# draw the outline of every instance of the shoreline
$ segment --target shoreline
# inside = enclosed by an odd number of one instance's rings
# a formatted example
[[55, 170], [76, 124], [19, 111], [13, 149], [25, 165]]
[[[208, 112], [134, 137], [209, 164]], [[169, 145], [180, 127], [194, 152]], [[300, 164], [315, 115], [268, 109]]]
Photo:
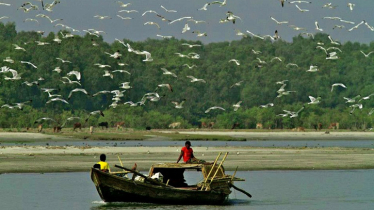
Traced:
[[[130, 167], [136, 162], [140, 171], [148, 171], [152, 164], [166, 162], [175, 162], [179, 155], [181, 147], [83, 147], [57, 147], [35, 146], [12, 146], [6, 147], [2, 146], [0, 149], [0, 159], [2, 166], [0, 169], [0, 173], [37, 173], [60, 172], [76, 172], [89, 171], [93, 164], [99, 161], [99, 155], [103, 153], [107, 154], [107, 161], [110, 165], [113, 171], [118, 170], [113, 166], [119, 163], [118, 157], [119, 155], [124, 165]], [[364, 169], [374, 169], [374, 149], [362, 148], [340, 148], [336, 147], [330, 148], [268, 148], [246, 147], [192, 147], [197, 158], [205, 160], [209, 162], [213, 162], [219, 152], [230, 152], [224, 164], [226, 170], [232, 171], [238, 166], [240, 171], [277, 170], [341, 170]]]
[[71, 141], [94, 140], [106, 140], [117, 141], [136, 140], [140, 141], [145, 140], [151, 140], [158, 141], [162, 140], [167, 141], [183, 141], [187, 140], [196, 141], [244, 141], [289, 140], [374, 140], [374, 132], [331, 131], [327, 134], [323, 131], [317, 131], [297, 132], [277, 130], [273, 131], [243, 130], [195, 130], [197, 131], [185, 129], [183, 130], [178, 129], [174, 130], [163, 130], [141, 131], [131, 131], [127, 130], [119, 131], [111, 128], [107, 130], [97, 130], [94, 134], [90, 135], [88, 130], [83, 129], [82, 131], [76, 132], [68, 131], [60, 133], [54, 133], [48, 130], [46, 133], [22, 132], [0, 132], [0, 146], [2, 142], [37, 142], [60, 141]]

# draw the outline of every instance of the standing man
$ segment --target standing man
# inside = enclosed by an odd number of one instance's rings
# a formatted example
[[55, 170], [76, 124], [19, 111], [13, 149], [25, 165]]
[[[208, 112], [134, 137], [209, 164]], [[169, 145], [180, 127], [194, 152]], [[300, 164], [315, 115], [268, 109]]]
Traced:
[[182, 157], [183, 157], [183, 161], [186, 163], [205, 163], [205, 161], [204, 160], [200, 160], [194, 157], [193, 152], [193, 148], [192, 150], [190, 141], [186, 141], [185, 144], [185, 145], [181, 150], [181, 152], [177, 161], [177, 163], [179, 162]]

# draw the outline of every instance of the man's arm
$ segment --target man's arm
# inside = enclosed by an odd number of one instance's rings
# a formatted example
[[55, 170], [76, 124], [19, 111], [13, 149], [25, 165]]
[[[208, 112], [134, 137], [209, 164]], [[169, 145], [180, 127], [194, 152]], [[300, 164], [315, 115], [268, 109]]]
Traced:
[[177, 161], [177, 164], [179, 162], [183, 155], [183, 151], [182, 150]]

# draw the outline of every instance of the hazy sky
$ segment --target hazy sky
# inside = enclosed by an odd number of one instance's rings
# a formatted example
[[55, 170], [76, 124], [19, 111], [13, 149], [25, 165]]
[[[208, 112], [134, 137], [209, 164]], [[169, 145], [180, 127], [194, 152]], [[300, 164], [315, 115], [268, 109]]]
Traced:
[[[348, 33], [348, 29], [365, 20], [374, 27], [374, 0], [330, 0], [326, 1], [316, 0], [311, 0], [312, 4], [298, 3], [300, 8], [309, 10], [309, 12], [299, 12], [294, 4], [285, 3], [283, 8], [278, 0], [227, 0], [227, 5], [222, 7], [218, 5], [209, 5], [207, 11], [198, 11], [207, 1], [195, 0], [143, 0], [121, 1], [132, 4], [126, 8], [121, 8], [115, 0], [61, 0], [60, 4], [56, 5], [53, 12], [41, 11], [41, 3], [35, 0], [28, 0], [39, 6], [40, 10], [27, 13], [17, 9], [25, 0], [0, 0], [3, 3], [11, 3], [10, 7], [0, 5], [0, 16], [6, 16], [10, 18], [0, 20], [1, 22], [16, 21], [17, 31], [43, 30], [47, 33], [51, 31], [58, 31], [62, 27], [53, 27], [57, 23], [61, 23], [81, 31], [80, 35], [85, 34], [81, 30], [92, 28], [107, 32], [103, 36], [105, 40], [111, 42], [116, 38], [121, 39], [125, 38], [136, 41], [151, 38], [158, 38], [155, 34], [166, 35], [172, 35], [178, 39], [199, 40], [206, 42], [228, 41], [242, 38], [235, 35], [235, 28], [243, 32], [247, 30], [260, 35], [273, 35], [276, 29], [285, 41], [289, 41], [299, 33], [286, 25], [278, 25], [270, 19], [270, 15], [280, 21], [288, 20], [289, 24], [306, 28], [308, 33], [316, 33], [314, 22], [318, 21], [321, 28], [335, 39], [343, 42], [347, 41], [369, 43], [374, 40], [374, 32], [368, 29], [365, 25], [361, 25], [358, 29]], [[153, 13], [149, 13], [142, 17], [142, 13], [147, 10], [153, 10], [169, 19], [173, 20], [185, 16], [190, 16], [197, 20], [204, 20], [208, 23], [195, 25], [192, 21], [188, 23], [192, 30], [182, 35], [182, 29], [186, 21], [177, 22], [170, 25], [159, 18]], [[231, 23], [219, 23], [219, 19], [225, 19], [227, 11], [231, 11], [236, 15], [241, 17], [243, 21], [238, 20], [235, 25]], [[356, 23], [353, 25], [334, 20], [322, 19], [326, 16], [337, 16]], [[40, 13], [46, 14], [53, 19], [61, 18], [64, 20], [51, 24], [46, 18], [34, 17]], [[190, 33], [195, 30], [207, 33], [208, 37], [196, 37], [196, 34]], [[98, 20], [92, 16], [105, 14], [113, 19]], [[137, 10], [140, 13], [118, 13], [120, 9]], [[337, 8], [333, 9], [321, 8], [324, 4], [330, 2]], [[348, 1], [357, 4], [351, 12], [347, 6]], [[168, 9], [177, 10], [177, 13], [167, 13], [160, 6], [162, 5]], [[153, 25], [143, 25], [148, 21], [158, 22], [160, 29]], [[33, 22], [23, 22], [27, 18], [33, 18], [38, 19], [40, 24]], [[116, 14], [126, 17], [132, 17], [132, 20], [121, 20]], [[332, 29], [335, 25], [345, 25], [343, 29]], [[50, 4], [53, 0], [43, 0]]]

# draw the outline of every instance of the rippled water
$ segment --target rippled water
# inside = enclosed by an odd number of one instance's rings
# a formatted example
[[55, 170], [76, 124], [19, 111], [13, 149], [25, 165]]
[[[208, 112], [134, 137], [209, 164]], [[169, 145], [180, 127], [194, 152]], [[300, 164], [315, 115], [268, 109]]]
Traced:
[[[252, 140], [250, 141], [192, 141], [194, 147], [231, 146], [241, 146], [264, 147], [302, 147], [306, 146], [311, 147], [338, 147], [361, 148], [374, 148], [374, 140], [268, 140], [256, 141]], [[93, 146], [107, 146], [114, 147], [112, 146], [122, 147], [145, 146], [153, 147], [172, 146], [183, 146], [185, 141], [151, 141], [146, 141], [51, 141], [47, 143], [51, 146], [79, 146], [87, 144]], [[39, 146], [37, 145], [45, 146], [47, 142], [29, 142], [27, 143], [2, 143], [3, 146], [13, 146], [20, 145]]]
[[[374, 170], [330, 170], [326, 171], [266, 171], [238, 172], [236, 176], [246, 178], [247, 182], [236, 182], [237, 186], [251, 193], [253, 198], [249, 198], [239, 192], [235, 191], [230, 195], [230, 202], [223, 206], [194, 206], [188, 207], [184, 206], [128, 203], [103, 203], [89, 177], [89, 173], [60, 173], [38, 174], [0, 174], [0, 187], [1, 209], [37, 209], [41, 210], [76, 209], [91, 209], [95, 210], [124, 209], [239, 209], [263, 210], [278, 209], [296, 210], [317, 209], [341, 210], [346, 209], [365, 210], [374, 209]], [[197, 173], [189, 173], [186, 177], [187, 181], [195, 181], [200, 179]]]

